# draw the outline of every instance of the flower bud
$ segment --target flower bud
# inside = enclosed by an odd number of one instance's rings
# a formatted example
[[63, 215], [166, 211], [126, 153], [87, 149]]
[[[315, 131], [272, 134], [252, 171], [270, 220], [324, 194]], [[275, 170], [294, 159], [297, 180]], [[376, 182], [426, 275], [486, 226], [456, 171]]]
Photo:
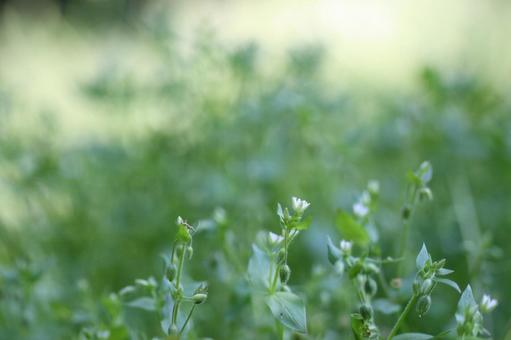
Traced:
[[205, 302], [207, 298], [207, 294], [203, 293], [197, 293], [192, 296], [192, 301], [196, 304], [201, 304]]
[[169, 265], [167, 269], [167, 277], [169, 281], [173, 281], [175, 278], [177, 273], [177, 269], [176, 265], [172, 263], [172, 264]]
[[364, 268], [367, 273], [372, 274], [378, 274], [380, 272], [380, 268], [375, 264], [370, 262], [365, 264], [365, 268]]
[[420, 289], [420, 294], [423, 295], [428, 295], [431, 291], [433, 287], [433, 281], [430, 279], [425, 279], [422, 283]]
[[286, 264], [281, 267], [279, 273], [280, 279], [282, 284], [287, 284], [288, 281], [290, 277], [291, 272], [290, 267]]
[[409, 205], [404, 205], [401, 211], [401, 213], [402, 219], [407, 220], [410, 218], [411, 214], [411, 209]]
[[419, 317], [421, 317], [426, 314], [429, 310], [431, 305], [431, 297], [428, 295], [423, 295], [425, 296], [421, 296], [418, 301], [416, 306], [416, 310], [419, 315]]
[[180, 244], [179, 243], [176, 247], [176, 252], [179, 257], [181, 257], [183, 254], [185, 249], [184, 245]]
[[172, 324], [169, 329], [169, 335], [174, 335], [178, 334], [179, 331], [178, 328], [176, 324]]
[[364, 285], [364, 289], [365, 293], [371, 297], [373, 297], [376, 293], [378, 288], [377, 284], [375, 280], [371, 278], [368, 278], [365, 283]]
[[430, 188], [426, 187], [424, 187], [419, 190], [419, 200], [423, 202], [426, 201], [431, 201], [433, 198], [433, 194]]
[[373, 316], [373, 310], [371, 306], [366, 304], [362, 304], [364, 305], [361, 305], [359, 311], [364, 320], [370, 320]]
[[193, 256], [193, 248], [192, 246], [188, 246], [187, 248], [188, 260], [191, 260]]

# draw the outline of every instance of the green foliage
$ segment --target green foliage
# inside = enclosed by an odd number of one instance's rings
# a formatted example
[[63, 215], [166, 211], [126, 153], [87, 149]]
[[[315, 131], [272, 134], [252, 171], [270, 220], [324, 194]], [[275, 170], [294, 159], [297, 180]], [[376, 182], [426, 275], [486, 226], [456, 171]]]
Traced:
[[[265, 50], [253, 43], [231, 48], [223, 46], [211, 35], [198, 36], [191, 50], [181, 51], [169, 28], [156, 20], [144, 28], [134, 28], [133, 36], [148, 42], [154, 76], [142, 76], [113, 59], [116, 68], [98, 66], [98, 72], [76, 86], [78, 102], [95, 113], [107, 134], [78, 135], [57, 118], [73, 114], [37, 108], [36, 130], [15, 119], [30, 109], [21, 90], [0, 88], [0, 339], [110, 338], [117, 339], [163, 338], [184, 328], [182, 337], [226, 339], [274, 339], [278, 336], [322, 339], [375, 338], [388, 336], [411, 300], [411, 305], [393, 339], [428, 336], [399, 332], [424, 332], [437, 336], [448, 330], [448, 336], [485, 337], [490, 331], [497, 340], [508, 335], [511, 294], [507, 286], [511, 276], [503, 259], [509, 258], [511, 164], [509, 155], [510, 105], [502, 94], [479, 77], [426, 67], [411, 93], [384, 92], [378, 95], [354, 90], [342, 82], [331, 84], [321, 74], [328, 51], [315, 46], [292, 50], [285, 64], [267, 69]], [[496, 307], [492, 300], [477, 300], [466, 289], [456, 309], [459, 287], [471, 283], [475, 293], [494, 291], [502, 305], [492, 315], [482, 316]], [[299, 193], [314, 203], [306, 212], [302, 201], [292, 201], [291, 208], [279, 207], [275, 219], [275, 204], [292, 193]], [[183, 221], [170, 227], [168, 222], [182, 213], [200, 222], [193, 226]], [[430, 253], [445, 255], [454, 271], [444, 268], [445, 261], [434, 261]], [[401, 185], [406, 169], [415, 164], [421, 165], [407, 175], [407, 188]], [[429, 244], [420, 250], [415, 271], [412, 261], [421, 244]], [[208, 280], [209, 293], [193, 279]], [[181, 258], [187, 269], [179, 271]], [[164, 266], [157, 258], [163, 252]]]

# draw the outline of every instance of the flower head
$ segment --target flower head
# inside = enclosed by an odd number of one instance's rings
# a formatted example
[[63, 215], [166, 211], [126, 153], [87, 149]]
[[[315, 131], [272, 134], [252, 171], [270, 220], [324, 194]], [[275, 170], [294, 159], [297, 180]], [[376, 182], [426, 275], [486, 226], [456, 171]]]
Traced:
[[302, 213], [307, 209], [310, 204], [310, 203], [297, 197], [292, 197], [292, 202], [293, 210], [297, 211], [296, 212], [301, 214]]
[[481, 311], [485, 313], [488, 313], [492, 311], [497, 307], [498, 303], [498, 301], [497, 300], [490, 297], [489, 295], [485, 294], [484, 294], [481, 301], [480, 308], [481, 306]]
[[359, 217], [363, 217], [367, 215], [369, 211], [368, 207], [362, 203], [360, 202], [358, 202], [353, 205], [353, 213]]
[[349, 255], [351, 254], [352, 246], [353, 245], [352, 242], [344, 240], [341, 240], [340, 242], [340, 246], [341, 252], [345, 255]]

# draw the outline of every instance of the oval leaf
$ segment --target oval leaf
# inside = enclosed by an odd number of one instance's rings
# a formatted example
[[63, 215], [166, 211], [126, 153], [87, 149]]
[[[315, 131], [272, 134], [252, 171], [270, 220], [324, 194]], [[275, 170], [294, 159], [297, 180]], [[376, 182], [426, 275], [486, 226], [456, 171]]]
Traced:
[[337, 215], [336, 220], [336, 225], [341, 234], [344, 239], [352, 241], [361, 246], [366, 246], [370, 240], [369, 235], [367, 231], [364, 226], [359, 223], [349, 214], [341, 210]]
[[302, 299], [298, 296], [290, 292], [278, 292], [267, 297], [265, 302], [270, 309], [274, 317], [278, 320], [285, 326], [294, 331], [301, 333], [307, 333], [306, 320], [306, 314], [305, 305]]

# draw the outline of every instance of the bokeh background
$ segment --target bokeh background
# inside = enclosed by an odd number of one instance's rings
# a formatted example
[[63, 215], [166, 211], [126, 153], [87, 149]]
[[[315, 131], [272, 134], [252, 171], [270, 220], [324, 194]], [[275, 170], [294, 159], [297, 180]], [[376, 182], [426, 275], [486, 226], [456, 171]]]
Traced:
[[[278, 230], [275, 205], [297, 195], [311, 201], [312, 228], [300, 236], [291, 252], [292, 284], [306, 294], [310, 325], [317, 338], [336, 338], [350, 332], [346, 322], [351, 309], [335, 300], [339, 290], [350, 289], [322, 272], [327, 270], [325, 235], [341, 238], [334, 218], [338, 209], [349, 210], [370, 179], [379, 180], [381, 187], [377, 224], [384, 253], [393, 255], [400, 229], [399, 212], [405, 196], [406, 172], [428, 159], [434, 166], [433, 202], [421, 206], [413, 220], [410, 263], [424, 240], [435, 258], [445, 257], [461, 287], [470, 282], [479, 298], [485, 291], [499, 298], [500, 306], [486, 322], [496, 339], [511, 339], [511, 246], [511, 104], [509, 98], [511, 80], [511, 3], [504, 1], [371, 1], [367, 0], [221, 1], [63, 0], [59, 1], [1, 0], [0, 5], [0, 339], [74, 339], [84, 327], [101, 323], [104, 298], [141, 277], [161, 276], [162, 265], [159, 254], [170, 247], [178, 214], [212, 228], [197, 236], [190, 277], [210, 282], [210, 297], [195, 319], [197, 336], [219, 339], [263, 339], [266, 333], [256, 327], [243, 274], [257, 230]], [[409, 321], [417, 329], [435, 333], [452, 326], [458, 295], [453, 291], [439, 289], [430, 314]], [[151, 336], [159, 334], [157, 328], [149, 327]]]

